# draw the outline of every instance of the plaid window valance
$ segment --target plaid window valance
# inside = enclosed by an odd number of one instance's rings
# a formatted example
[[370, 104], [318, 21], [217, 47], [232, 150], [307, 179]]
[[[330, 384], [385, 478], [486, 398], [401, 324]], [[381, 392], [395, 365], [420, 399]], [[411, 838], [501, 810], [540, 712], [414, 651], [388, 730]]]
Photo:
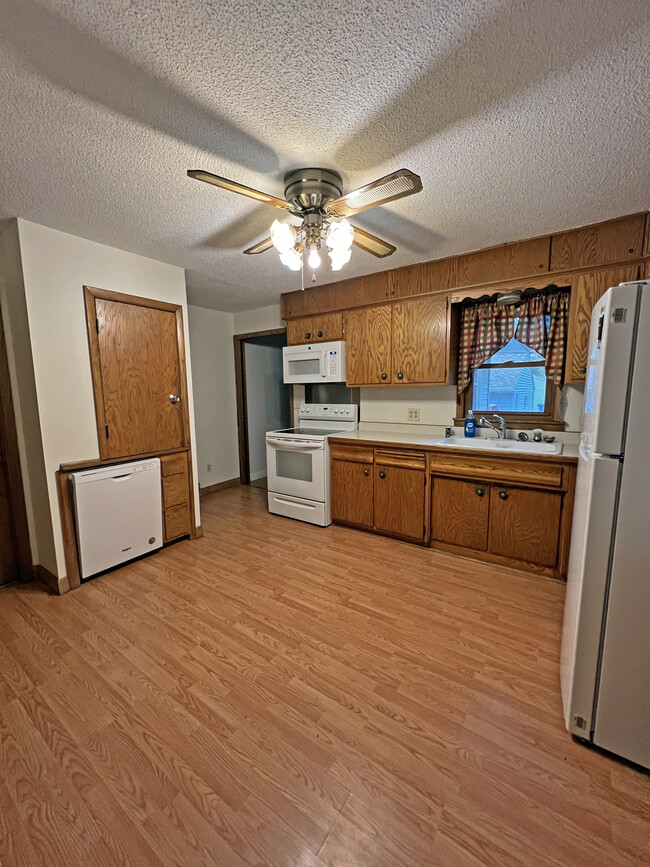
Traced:
[[[473, 371], [484, 363], [515, 336], [517, 340], [533, 349], [545, 358], [545, 375], [559, 387], [563, 386], [568, 327], [569, 291], [564, 289], [529, 296], [516, 305], [501, 305], [491, 300], [467, 305], [463, 309], [458, 367], [458, 394], [462, 393], [470, 383]], [[519, 321], [515, 333], [515, 320]]]

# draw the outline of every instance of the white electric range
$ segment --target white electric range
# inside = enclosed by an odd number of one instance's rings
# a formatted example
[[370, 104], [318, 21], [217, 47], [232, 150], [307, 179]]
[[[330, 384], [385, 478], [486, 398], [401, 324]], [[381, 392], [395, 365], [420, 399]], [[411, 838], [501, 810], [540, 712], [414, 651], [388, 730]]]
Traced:
[[358, 426], [358, 406], [354, 404], [304, 404], [300, 406], [298, 427], [266, 433], [268, 493], [268, 509], [272, 513], [327, 527], [331, 522], [330, 494], [329, 451], [328, 435], [343, 431], [356, 430]]

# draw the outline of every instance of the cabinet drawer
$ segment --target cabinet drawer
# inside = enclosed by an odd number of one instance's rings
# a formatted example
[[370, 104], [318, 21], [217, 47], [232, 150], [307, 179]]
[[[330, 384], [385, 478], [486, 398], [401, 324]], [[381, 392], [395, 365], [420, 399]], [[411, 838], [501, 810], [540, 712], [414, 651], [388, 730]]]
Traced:
[[415, 469], [425, 469], [426, 465], [426, 457], [424, 452], [413, 451], [404, 449], [396, 449], [376, 448], [374, 452], [375, 462], [378, 465], [399, 467]]
[[163, 503], [165, 509], [175, 506], [189, 503], [189, 489], [187, 473], [185, 472], [179, 474], [163, 477], [162, 481], [163, 489]]
[[431, 452], [431, 473], [437, 475], [450, 475], [463, 478], [497, 481], [509, 484], [522, 484], [561, 489], [565, 483], [565, 467], [561, 464], [541, 461], [512, 459], [514, 457], [495, 458], [479, 457], [469, 454], [457, 455], [443, 455], [437, 452]]
[[161, 474], [164, 477], [187, 472], [187, 452], [179, 452], [172, 454], [164, 455], [160, 456], [161, 466]]
[[165, 541], [169, 541], [180, 536], [191, 533], [191, 520], [189, 503], [187, 503], [169, 508], [165, 508], [164, 513], [165, 535]]
[[332, 460], [342, 460], [355, 462], [372, 464], [374, 459], [374, 449], [370, 446], [342, 445], [333, 443], [330, 447], [330, 455]]

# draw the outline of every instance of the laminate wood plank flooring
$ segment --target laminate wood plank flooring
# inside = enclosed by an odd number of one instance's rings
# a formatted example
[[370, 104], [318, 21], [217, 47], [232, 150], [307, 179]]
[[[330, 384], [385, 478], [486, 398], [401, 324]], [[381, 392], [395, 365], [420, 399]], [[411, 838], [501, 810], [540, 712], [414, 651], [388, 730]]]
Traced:
[[181, 542], [56, 598], [35, 584], [0, 590], [0, 866], [79, 865], [334, 867], [399, 867], [445, 865], [650, 865], [650, 779], [644, 771], [573, 741], [563, 726], [559, 685], [559, 657], [564, 585], [337, 526], [322, 529], [267, 514], [263, 490], [238, 486], [202, 498], [203, 539]]

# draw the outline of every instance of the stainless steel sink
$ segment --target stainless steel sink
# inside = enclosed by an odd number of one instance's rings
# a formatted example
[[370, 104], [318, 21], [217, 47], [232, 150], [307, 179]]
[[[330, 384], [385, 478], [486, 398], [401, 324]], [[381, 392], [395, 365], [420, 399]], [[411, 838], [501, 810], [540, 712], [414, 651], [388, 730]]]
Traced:
[[531, 441], [525, 442], [515, 439], [479, 438], [450, 437], [441, 441], [439, 445], [457, 448], [463, 448], [481, 451], [496, 451], [519, 452], [538, 454], [562, 454], [563, 443], [538, 443]]

